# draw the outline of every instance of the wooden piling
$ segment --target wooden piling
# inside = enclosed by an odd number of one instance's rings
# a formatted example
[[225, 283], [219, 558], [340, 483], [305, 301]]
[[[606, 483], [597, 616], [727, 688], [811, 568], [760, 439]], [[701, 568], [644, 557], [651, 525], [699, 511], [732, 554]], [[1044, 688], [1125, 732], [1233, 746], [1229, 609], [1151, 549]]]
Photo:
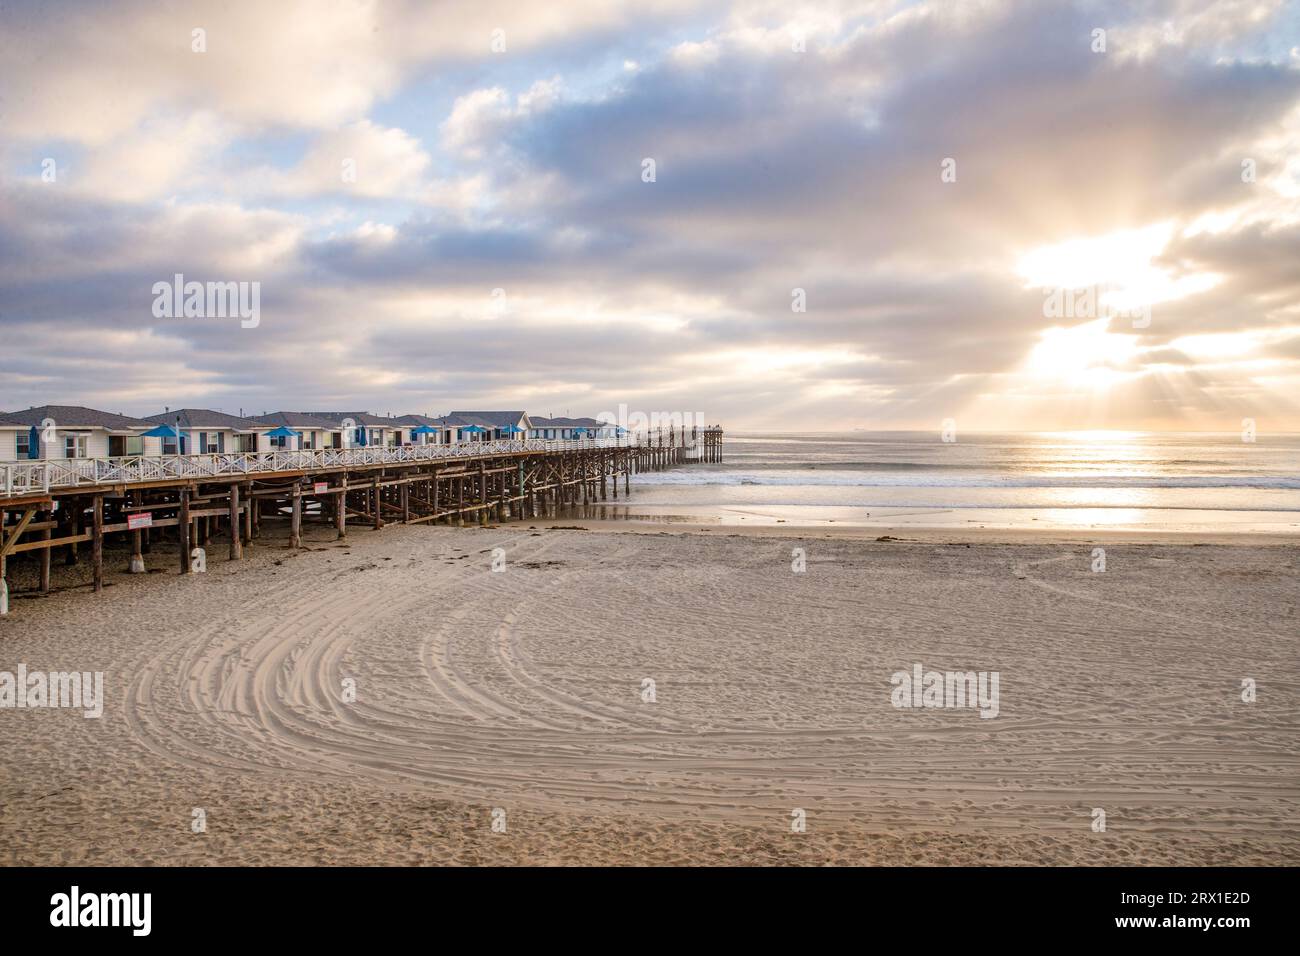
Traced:
[[99, 592], [103, 591], [103, 548], [104, 526], [104, 495], [94, 495], [93, 502], [92, 548], [92, 562], [94, 591]]
[[[131, 544], [131, 554], [128, 566], [128, 574], [145, 573], [146, 569], [142, 551], [143, 547], [144, 531], [140, 529], [136, 529], [130, 532]], [[128, 499], [133, 508], [141, 504], [143, 496], [141, 492], [133, 492]], [[135, 514], [134, 509], [127, 514]]]
[[179, 494], [180, 502], [178, 516], [177, 532], [180, 555], [181, 573], [186, 574], [190, 573], [190, 511], [189, 488], [181, 488]]
[[300, 483], [294, 483], [292, 497], [290, 539], [289, 545], [291, 549], [297, 549], [301, 547], [302, 496], [302, 487]]
[[[39, 586], [41, 594], [49, 594], [51, 578], [51, 557], [53, 548], [47, 544], [40, 552]], [[41, 539], [46, 542], [50, 541], [52, 537], [51, 529], [47, 527], [41, 531]], [[53, 512], [46, 512], [44, 518], [47, 523], [53, 518]]]
[[485, 464], [479, 461], [479, 469], [477, 495], [477, 499], [480, 505], [477, 514], [478, 521], [482, 525], [487, 523], [488, 515], [485, 507], [488, 500], [486, 468]]
[[[66, 536], [77, 537], [81, 534], [81, 520], [80, 503], [78, 499], [72, 498], [63, 501], [65, 520], [67, 529]], [[79, 560], [77, 543], [75, 541], [66, 547], [65, 556], [65, 566], [75, 566]]]
[[229, 517], [230, 539], [229, 556], [231, 560], [242, 560], [242, 548], [240, 523], [240, 497], [238, 484], [231, 484], [229, 492]]

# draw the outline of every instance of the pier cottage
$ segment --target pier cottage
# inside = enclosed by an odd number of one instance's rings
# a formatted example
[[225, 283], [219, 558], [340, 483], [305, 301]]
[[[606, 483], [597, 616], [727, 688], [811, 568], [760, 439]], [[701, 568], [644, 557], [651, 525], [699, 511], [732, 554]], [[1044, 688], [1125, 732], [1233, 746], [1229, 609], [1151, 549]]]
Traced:
[[283, 436], [270, 436], [269, 431], [264, 439], [269, 449], [296, 450], [313, 450], [344, 447], [341, 424], [306, 413], [280, 411], [253, 417], [254, 422], [271, 430], [286, 428], [299, 433], [296, 439]]
[[618, 427], [610, 423], [587, 417], [582, 418], [530, 416], [531, 427], [527, 437], [551, 440], [571, 440], [577, 438], [616, 438], [619, 433]]
[[[253, 452], [270, 449], [269, 440], [264, 437], [274, 426], [208, 409], [181, 408], [147, 416], [145, 420], [158, 425], [167, 425], [180, 430], [183, 453], [194, 454], [212, 454]], [[163, 437], [161, 441], [163, 455], [177, 453], [175, 438]]]
[[142, 434], [156, 426], [153, 422], [80, 406], [47, 405], [6, 413], [5, 419], [26, 427], [26, 435], [20, 430], [14, 434], [14, 447], [11, 454], [7, 437], [0, 449], [0, 460], [71, 459], [89, 459], [162, 454], [160, 440], [156, 438], [145, 438]]
[[445, 416], [437, 417], [413, 414], [402, 416], [396, 420], [407, 429], [410, 436], [409, 443], [419, 445], [441, 445], [452, 444], [460, 440], [460, 421]]
[[481, 431], [461, 432], [467, 436], [472, 435], [484, 441], [526, 437], [532, 428], [529, 417], [525, 411], [451, 411], [448, 417], [461, 423], [461, 429], [481, 429]]
[[30, 427], [15, 419], [0, 413], [0, 461], [26, 460], [30, 458]]
[[409, 431], [412, 426], [405, 425], [396, 417], [380, 416], [365, 412], [329, 412], [311, 411], [303, 414], [329, 422], [342, 435], [343, 423], [350, 420], [353, 424], [346, 438], [346, 447], [397, 447], [409, 442]]

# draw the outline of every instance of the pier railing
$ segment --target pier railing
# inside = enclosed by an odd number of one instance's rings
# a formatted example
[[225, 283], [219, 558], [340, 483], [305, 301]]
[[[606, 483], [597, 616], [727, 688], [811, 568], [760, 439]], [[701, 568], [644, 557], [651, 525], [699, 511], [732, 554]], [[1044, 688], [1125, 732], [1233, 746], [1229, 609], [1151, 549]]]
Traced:
[[287, 450], [224, 454], [141, 456], [106, 458], [50, 459], [0, 463], [0, 497], [14, 497], [88, 486], [147, 483], [159, 481], [236, 479], [271, 473], [465, 459], [516, 453], [567, 451], [637, 445], [638, 439], [625, 437], [564, 440], [510, 439], [392, 447], [364, 446], [343, 449]]

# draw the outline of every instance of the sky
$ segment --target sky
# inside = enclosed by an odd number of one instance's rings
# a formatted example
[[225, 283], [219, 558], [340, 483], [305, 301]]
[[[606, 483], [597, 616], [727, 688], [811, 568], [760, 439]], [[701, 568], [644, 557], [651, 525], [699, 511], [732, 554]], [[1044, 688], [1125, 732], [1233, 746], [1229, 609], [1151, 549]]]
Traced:
[[[1300, 4], [1274, 0], [1078, 2], [735, 2], [567, 0], [563, 3], [311, 2], [147, 2], [0, 4], [0, 410], [74, 403], [140, 415], [183, 406], [241, 412], [328, 408], [402, 414], [499, 407], [560, 416], [629, 412], [693, 415], [737, 429], [939, 428], [949, 418], [964, 430], [1154, 429], [1300, 431]], [[184, 282], [258, 284], [257, 317], [160, 314], [156, 285]]]

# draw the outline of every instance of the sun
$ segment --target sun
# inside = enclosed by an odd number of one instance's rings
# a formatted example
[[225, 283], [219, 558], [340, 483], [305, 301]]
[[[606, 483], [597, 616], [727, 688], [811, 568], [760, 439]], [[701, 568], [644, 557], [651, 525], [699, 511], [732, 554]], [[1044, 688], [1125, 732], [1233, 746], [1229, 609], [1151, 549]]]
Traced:
[[1167, 246], [1173, 231], [1172, 223], [1161, 223], [1137, 229], [1122, 230], [1096, 236], [1074, 238], [1066, 241], [1033, 249], [1017, 262], [1017, 271], [1030, 286], [1076, 288], [1102, 284], [1126, 287], [1149, 284], [1153, 278], [1152, 260]]
[[1176, 234], [1175, 222], [1163, 222], [1135, 229], [1121, 230], [1097, 236], [1081, 237], [1033, 249], [1017, 260], [1016, 271], [1028, 287], [1045, 291], [1093, 289], [1097, 306], [1115, 312], [1134, 312], [1149, 308], [1156, 303], [1175, 300], [1206, 291], [1222, 281], [1219, 275], [1207, 272], [1176, 274], [1158, 260]]
[[1109, 320], [1103, 318], [1072, 327], [1051, 327], [1043, 331], [1039, 341], [1030, 352], [1025, 363], [1025, 371], [1038, 378], [1049, 379], [1074, 388], [1103, 389], [1135, 374], [1132, 364], [1141, 351], [1135, 336], [1108, 331]]
[[1136, 228], [1077, 238], [1032, 249], [1017, 261], [1016, 270], [1026, 287], [1041, 290], [1044, 296], [1043, 316], [1047, 323], [1025, 361], [1023, 371], [1036, 382], [1050, 382], [1073, 391], [1103, 391], [1142, 373], [1142, 339], [1137, 332], [1150, 326], [1152, 306], [1204, 291], [1217, 283], [1218, 277], [1209, 273], [1174, 274], [1159, 258], [1176, 234], [1176, 223], [1163, 222]]

